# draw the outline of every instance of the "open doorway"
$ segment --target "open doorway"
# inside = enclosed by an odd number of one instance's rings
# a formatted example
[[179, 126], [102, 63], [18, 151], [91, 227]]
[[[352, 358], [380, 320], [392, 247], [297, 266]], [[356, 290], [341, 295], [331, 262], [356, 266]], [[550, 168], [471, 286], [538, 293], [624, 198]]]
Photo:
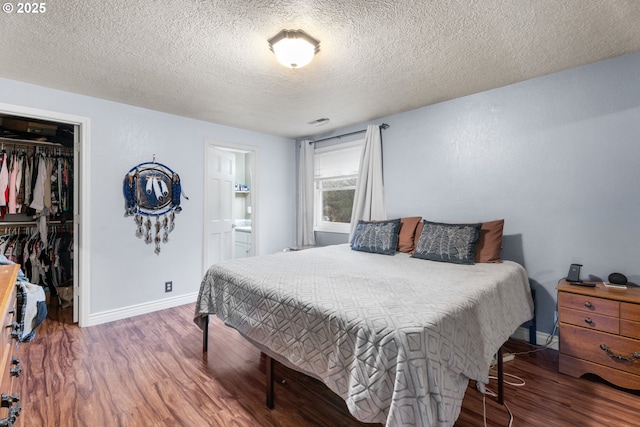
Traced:
[[[0, 103], [0, 112], [3, 147], [10, 147], [17, 154], [18, 164], [26, 165], [27, 159], [31, 154], [47, 161], [52, 167], [49, 206], [45, 201], [45, 208], [33, 215], [27, 210], [3, 216], [1, 225], [24, 234], [37, 233], [41, 248], [47, 242], [46, 248], [58, 252], [59, 260], [67, 260], [59, 269], [51, 265], [44, 271], [48, 274], [37, 274], [32, 270], [31, 281], [49, 289], [62, 289], [62, 284], [72, 288], [71, 299], [73, 321], [84, 327], [88, 322], [89, 295], [88, 234], [83, 232], [88, 226], [87, 203], [88, 173], [88, 152], [89, 118]], [[67, 235], [71, 245], [61, 245], [65, 252], [60, 254], [60, 244]], [[35, 217], [40, 225], [34, 228]], [[46, 221], [40, 221], [44, 216], [46, 211]], [[25, 178], [26, 170], [22, 169]]]
[[256, 160], [257, 154], [255, 147], [212, 141], [206, 141], [205, 147], [204, 223], [203, 262], [203, 274], [210, 265], [223, 260], [253, 256], [258, 253], [256, 204], [257, 196]]

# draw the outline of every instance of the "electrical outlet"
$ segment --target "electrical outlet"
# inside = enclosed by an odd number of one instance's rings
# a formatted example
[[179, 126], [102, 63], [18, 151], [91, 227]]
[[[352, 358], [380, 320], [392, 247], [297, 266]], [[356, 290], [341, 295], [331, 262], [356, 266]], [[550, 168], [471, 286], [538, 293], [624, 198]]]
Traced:
[[503, 362], [507, 362], [512, 361], [515, 357], [515, 355], [511, 353], [504, 353], [503, 356]]
[[169, 281], [165, 282], [165, 293], [172, 292], [173, 288], [172, 281]]

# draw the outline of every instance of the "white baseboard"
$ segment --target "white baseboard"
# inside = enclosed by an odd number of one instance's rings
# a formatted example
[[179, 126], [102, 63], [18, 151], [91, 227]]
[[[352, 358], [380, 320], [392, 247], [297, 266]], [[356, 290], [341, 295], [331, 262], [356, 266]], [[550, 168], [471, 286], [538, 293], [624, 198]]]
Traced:
[[196, 302], [198, 293], [195, 292], [187, 294], [150, 302], [97, 313], [89, 315], [87, 324], [82, 326], [92, 326], [132, 317], [182, 305]]
[[[512, 338], [524, 341], [529, 342], [529, 329], [525, 327], [519, 327], [513, 335], [511, 336]], [[550, 334], [545, 333], [540, 331], [536, 331], [536, 340], [538, 346], [544, 346], [550, 338]], [[558, 350], [558, 337], [554, 335], [548, 347], [555, 350]]]

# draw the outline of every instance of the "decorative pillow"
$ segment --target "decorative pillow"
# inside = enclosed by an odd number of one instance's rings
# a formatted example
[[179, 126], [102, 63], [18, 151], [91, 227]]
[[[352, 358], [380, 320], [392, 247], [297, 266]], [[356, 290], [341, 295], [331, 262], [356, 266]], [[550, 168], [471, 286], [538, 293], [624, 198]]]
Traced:
[[504, 219], [497, 220], [488, 222], [484, 222], [481, 227], [475, 255], [475, 262], [480, 263], [498, 263], [502, 262], [501, 257], [502, 241], [503, 233]]
[[477, 241], [480, 233], [481, 223], [475, 224], [451, 224], [430, 222], [425, 220], [423, 223], [423, 228], [416, 247], [416, 250], [412, 257], [430, 260], [448, 262], [460, 264], [474, 264], [474, 260]]
[[398, 246], [397, 250], [401, 252], [411, 253], [415, 250], [416, 234], [416, 229], [422, 218], [423, 217], [402, 217], [401, 220], [401, 225], [399, 233]]
[[376, 221], [359, 221], [355, 230], [353, 239], [350, 246], [354, 250], [391, 255], [395, 254], [398, 243], [398, 239], [401, 222], [400, 218], [392, 220]]
[[416, 229], [414, 239], [414, 245], [413, 250], [409, 253], [411, 254], [415, 253], [417, 245], [423, 229], [424, 225], [422, 221], [420, 221], [417, 226]]

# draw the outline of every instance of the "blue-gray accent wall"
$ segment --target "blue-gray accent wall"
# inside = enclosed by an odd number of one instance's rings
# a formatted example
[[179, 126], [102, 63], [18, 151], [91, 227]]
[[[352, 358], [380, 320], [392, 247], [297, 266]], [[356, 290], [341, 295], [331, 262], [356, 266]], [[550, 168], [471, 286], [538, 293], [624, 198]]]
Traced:
[[[582, 278], [606, 279], [610, 272], [620, 272], [640, 284], [640, 65], [640, 52], [615, 58], [372, 121], [391, 125], [383, 134], [384, 175], [388, 217], [420, 215], [429, 220], [448, 222], [476, 222], [505, 218], [503, 258], [519, 262], [526, 268], [537, 297], [538, 330], [549, 333], [553, 331], [557, 281], [566, 276], [571, 263], [582, 263]], [[319, 242], [341, 242], [339, 236], [319, 235]], [[333, 132], [337, 134], [362, 129], [368, 122]]]

